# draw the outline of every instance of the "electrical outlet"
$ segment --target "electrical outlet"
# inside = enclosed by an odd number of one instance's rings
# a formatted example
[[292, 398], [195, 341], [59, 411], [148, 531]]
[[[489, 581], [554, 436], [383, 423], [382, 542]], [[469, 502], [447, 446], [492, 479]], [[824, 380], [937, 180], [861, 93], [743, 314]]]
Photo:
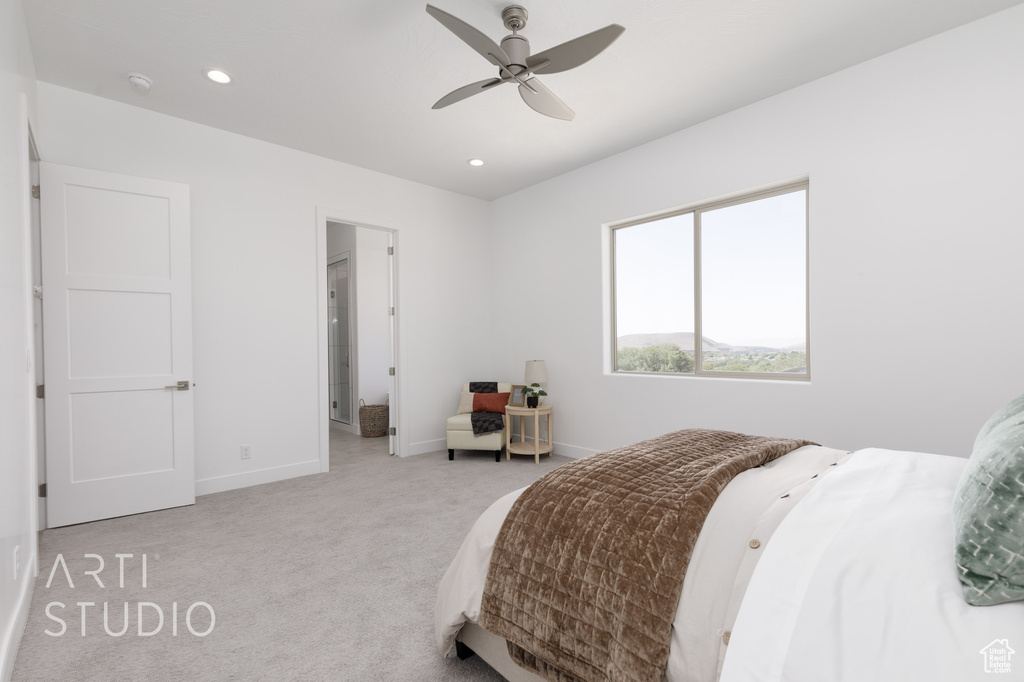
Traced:
[[246, 460], [250, 459], [251, 455], [251, 445], [241, 445], [241, 459]]
[[14, 569], [14, 578], [16, 582], [19, 578], [20, 572], [20, 546], [15, 546], [13, 553]]

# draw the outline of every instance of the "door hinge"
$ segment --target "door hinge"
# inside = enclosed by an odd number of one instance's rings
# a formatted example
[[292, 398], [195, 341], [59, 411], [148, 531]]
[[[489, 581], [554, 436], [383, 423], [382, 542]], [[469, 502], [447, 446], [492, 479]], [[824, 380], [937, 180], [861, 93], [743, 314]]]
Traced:
[[31, 186], [31, 194], [32, 198], [39, 199], [40, 197], [40, 185], [36, 184]]
[[33, 295], [36, 299], [43, 300], [43, 289], [42, 285], [33, 285]]
[[47, 498], [47, 487], [46, 483], [42, 483], [38, 485], [38, 497], [43, 498]]
[[39, 399], [43, 399], [45, 396], [45, 390], [44, 385], [36, 385], [36, 397]]
[[388, 312], [389, 316], [394, 316], [395, 314], [395, 308], [393, 307], [389, 307]]
[[389, 367], [389, 376], [395, 376], [396, 374], [396, 368], [394, 367]]
[[396, 427], [391, 426], [393, 427], [389, 427], [389, 435], [393, 436], [397, 435], [397, 432]]
[[387, 252], [388, 255], [394, 255], [394, 248], [393, 246], [389, 246]]

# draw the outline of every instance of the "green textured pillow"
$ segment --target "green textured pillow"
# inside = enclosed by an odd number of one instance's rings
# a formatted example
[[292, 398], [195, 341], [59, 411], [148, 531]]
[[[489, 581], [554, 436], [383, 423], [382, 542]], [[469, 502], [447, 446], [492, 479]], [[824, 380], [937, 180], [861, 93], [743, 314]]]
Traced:
[[956, 559], [965, 600], [972, 605], [985, 606], [1024, 599], [1024, 394], [996, 412], [981, 429], [975, 442], [971, 458], [958, 485], [954, 499], [953, 515], [956, 538]]

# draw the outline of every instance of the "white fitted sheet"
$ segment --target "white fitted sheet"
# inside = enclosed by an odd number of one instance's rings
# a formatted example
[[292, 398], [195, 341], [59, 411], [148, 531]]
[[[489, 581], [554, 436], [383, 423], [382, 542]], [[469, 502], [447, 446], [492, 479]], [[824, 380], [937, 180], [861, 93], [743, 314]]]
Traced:
[[[857, 452], [809, 494], [782, 523], [756, 568], [736, 621], [721, 678], [722, 682], [887, 681], [965, 682], [998, 679], [1024, 679], [1024, 601], [978, 608], [964, 602], [955, 566], [952, 515], [952, 496], [967, 460], [919, 453], [869, 449]], [[999, 675], [985, 671], [984, 647], [1001, 639], [1019, 653], [1010, 657], [1011, 671]]]

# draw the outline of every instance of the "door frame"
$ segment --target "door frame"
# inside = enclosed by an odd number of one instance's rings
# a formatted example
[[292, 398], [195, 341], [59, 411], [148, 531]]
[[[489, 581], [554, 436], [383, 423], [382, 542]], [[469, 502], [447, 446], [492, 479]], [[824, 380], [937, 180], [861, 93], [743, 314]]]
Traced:
[[[25, 508], [25, 526], [20, 521], [9, 528], [12, 538], [21, 538], [24, 534], [26, 543], [18, 539], [20, 566], [17, 579], [20, 584], [14, 588], [11, 602], [5, 605], [8, 626], [4, 632], [0, 632], [0, 679], [9, 679], [13, 673], [17, 651], [28, 623], [38, 566], [40, 523], [38, 488], [38, 467], [43, 455], [39, 448], [38, 438], [36, 384], [35, 368], [37, 360], [34, 345], [33, 246], [33, 214], [31, 193], [33, 164], [38, 164], [39, 159], [28, 97], [24, 91], [19, 96], [18, 148], [16, 160], [21, 165], [15, 182], [19, 184], [21, 217], [23, 284], [24, 304], [22, 321], [26, 327], [24, 342], [26, 370], [23, 374], [26, 410], [24, 426], [25, 450], [3, 455], [24, 459], [26, 478], [18, 484], [27, 486]], [[2, 558], [9, 562], [10, 554]]]
[[[41, 367], [42, 357], [36, 355], [34, 272], [40, 242], [36, 240], [40, 235], [40, 213], [38, 203], [33, 208], [32, 186], [38, 179], [40, 157], [26, 97], [21, 95], [21, 115], [23, 215], [26, 307], [26, 319], [28, 323], [27, 358], [31, 371], [26, 372], [26, 390], [28, 394], [28, 444], [32, 455], [29, 480], [32, 503], [29, 515], [32, 531], [30, 548], [23, 562], [23, 570], [29, 570], [30, 564], [34, 576], [38, 574], [38, 552], [39, 534], [45, 527], [45, 498], [38, 496], [39, 484], [45, 482], [45, 476], [40, 474], [41, 466], [45, 472], [45, 451], [41, 445], [43, 436], [41, 432], [43, 407], [36, 396], [37, 368]], [[40, 328], [43, 322], [39, 319]]]
[[28, 300], [31, 325], [32, 369], [32, 410], [34, 414], [30, 416], [33, 432], [30, 437], [35, 456], [33, 464], [36, 472], [33, 493], [37, 494], [35, 527], [38, 532], [46, 528], [46, 498], [38, 495], [38, 486], [45, 483], [45, 412], [44, 405], [33, 387], [44, 384], [43, 367], [43, 344], [45, 340], [42, 315], [43, 299], [35, 297], [35, 285], [42, 285], [41, 221], [40, 199], [31, 195], [32, 187], [39, 184], [39, 165], [41, 161], [30, 121], [26, 121], [26, 187], [29, 191], [26, 239], [28, 254]]
[[406, 450], [407, 438], [401, 426], [405, 422], [404, 397], [406, 385], [402, 366], [401, 343], [401, 317], [399, 263], [400, 251], [399, 244], [400, 226], [383, 224], [379, 220], [369, 219], [354, 214], [350, 211], [316, 206], [316, 291], [318, 326], [318, 369], [316, 405], [319, 439], [319, 457], [321, 474], [330, 471], [329, 442], [329, 430], [328, 341], [327, 314], [328, 310], [327, 271], [327, 222], [342, 223], [389, 233], [393, 250], [390, 287], [392, 304], [395, 308], [393, 331], [391, 337], [392, 355], [396, 369], [395, 393], [389, 398], [394, 406], [394, 426], [397, 432], [394, 442], [394, 454], [401, 457]]

